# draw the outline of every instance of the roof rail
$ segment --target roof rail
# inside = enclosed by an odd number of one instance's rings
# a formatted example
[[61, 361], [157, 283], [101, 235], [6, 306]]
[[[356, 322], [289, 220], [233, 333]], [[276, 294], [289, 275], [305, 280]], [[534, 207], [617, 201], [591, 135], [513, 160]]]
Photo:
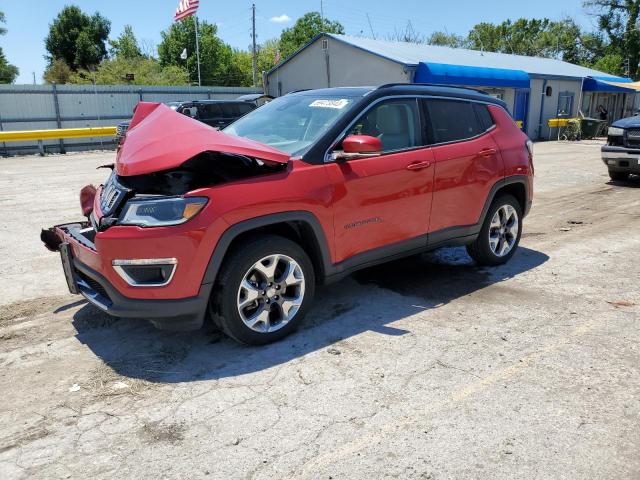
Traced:
[[449, 85], [426, 83], [403, 83], [399, 82], [397, 83], [391, 83], [380, 85], [377, 89], [389, 88], [399, 86], [407, 87], [416, 86], [437, 87], [441, 87], [464, 90], [470, 90], [485, 95], [490, 95], [484, 91], [479, 89], [462, 86]]
[[293, 94], [306, 91], [313, 90], [312, 89], [307, 89], [309, 88], [305, 89], [301, 89], [293, 91], [287, 92], [285, 95]]

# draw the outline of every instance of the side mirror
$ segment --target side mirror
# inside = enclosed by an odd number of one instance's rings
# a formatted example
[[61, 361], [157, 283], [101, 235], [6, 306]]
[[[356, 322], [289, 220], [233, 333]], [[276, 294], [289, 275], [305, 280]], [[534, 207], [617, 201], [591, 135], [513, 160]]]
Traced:
[[382, 144], [379, 138], [366, 135], [349, 135], [343, 140], [342, 145], [343, 150], [334, 152], [334, 160], [339, 161], [344, 161], [355, 158], [362, 158], [378, 156], [382, 153]]

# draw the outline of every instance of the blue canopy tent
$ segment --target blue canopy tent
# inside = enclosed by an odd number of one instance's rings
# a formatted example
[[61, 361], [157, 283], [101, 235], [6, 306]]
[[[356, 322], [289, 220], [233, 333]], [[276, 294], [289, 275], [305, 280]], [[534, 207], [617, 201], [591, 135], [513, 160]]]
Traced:
[[448, 85], [507, 88], [515, 89], [515, 99], [513, 109], [513, 116], [515, 120], [521, 122], [522, 129], [526, 131], [529, 100], [530, 82], [530, 77], [528, 73], [521, 70], [481, 67], [435, 63], [419, 62], [414, 78], [414, 83], [426, 83]]
[[530, 89], [530, 79], [529, 74], [521, 70], [517, 70], [445, 64], [420, 62], [417, 68], [414, 80], [415, 83], [427, 83], [449, 85], [457, 85], [491, 87], [525, 89]]
[[[628, 93], [637, 91], [637, 87], [631, 79], [622, 77], [584, 77], [582, 91], [585, 92], [597, 92]], [[630, 84], [627, 86], [623, 85], [625, 84]]]

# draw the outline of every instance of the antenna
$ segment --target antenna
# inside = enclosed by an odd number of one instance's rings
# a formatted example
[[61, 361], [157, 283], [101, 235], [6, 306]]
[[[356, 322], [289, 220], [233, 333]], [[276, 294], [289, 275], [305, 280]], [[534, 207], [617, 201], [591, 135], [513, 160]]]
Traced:
[[371, 33], [372, 36], [375, 41], [376, 38], [377, 40], [376, 35], [373, 29], [369, 14], [367, 12], [366, 15], [369, 26]]

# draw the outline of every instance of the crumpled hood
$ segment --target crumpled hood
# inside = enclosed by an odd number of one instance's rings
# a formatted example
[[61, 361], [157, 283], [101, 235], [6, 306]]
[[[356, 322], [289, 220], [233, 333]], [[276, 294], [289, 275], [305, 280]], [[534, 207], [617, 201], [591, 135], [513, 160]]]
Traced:
[[268, 163], [285, 164], [290, 160], [290, 155], [267, 145], [244, 138], [226, 134], [198, 121], [179, 113], [160, 103], [139, 102], [126, 135], [126, 140], [118, 152], [116, 163], [116, 174], [123, 176], [132, 176], [167, 170], [178, 167], [188, 160], [203, 152], [207, 151], [242, 155], [256, 158]]
[[621, 128], [623, 128], [640, 127], [640, 116], [632, 116], [634, 117], [629, 117], [618, 120], [614, 122], [613, 122], [611, 126]]

